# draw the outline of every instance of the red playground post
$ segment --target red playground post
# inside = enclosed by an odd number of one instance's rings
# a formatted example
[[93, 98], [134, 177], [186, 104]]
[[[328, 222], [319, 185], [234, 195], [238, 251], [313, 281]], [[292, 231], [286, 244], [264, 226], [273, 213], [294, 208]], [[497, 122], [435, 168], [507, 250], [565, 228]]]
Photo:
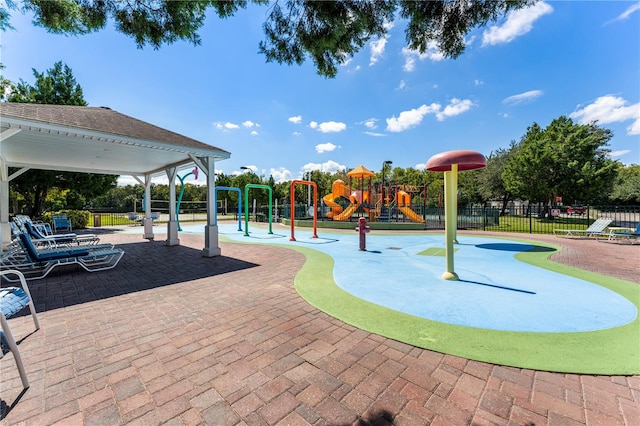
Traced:
[[360, 217], [358, 221], [358, 226], [354, 230], [359, 232], [359, 250], [362, 251], [366, 251], [366, 233], [370, 233], [370, 227], [366, 225], [367, 222], [365, 217]]

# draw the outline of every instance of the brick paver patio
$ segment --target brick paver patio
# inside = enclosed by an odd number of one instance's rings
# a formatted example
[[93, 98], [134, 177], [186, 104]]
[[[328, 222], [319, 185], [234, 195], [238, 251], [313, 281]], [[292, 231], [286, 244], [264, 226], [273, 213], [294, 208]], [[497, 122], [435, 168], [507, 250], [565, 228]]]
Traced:
[[[148, 242], [139, 235], [105, 232], [102, 240], [116, 243], [127, 252], [117, 268], [107, 272], [62, 271], [30, 284], [42, 327], [37, 333], [28, 315], [10, 319], [32, 386], [24, 393], [11, 354], [0, 360], [0, 407], [3, 425], [115, 425], [119, 424], [254, 425], [547, 425], [640, 425], [640, 376], [595, 376], [552, 373], [492, 365], [420, 349], [351, 327], [309, 306], [293, 289], [293, 279], [304, 261], [303, 255], [283, 248], [222, 243], [222, 258], [201, 258], [202, 235], [181, 234], [181, 246], [168, 247], [161, 241]], [[524, 235], [563, 246], [563, 251], [552, 256], [555, 261], [640, 283], [640, 246]]]

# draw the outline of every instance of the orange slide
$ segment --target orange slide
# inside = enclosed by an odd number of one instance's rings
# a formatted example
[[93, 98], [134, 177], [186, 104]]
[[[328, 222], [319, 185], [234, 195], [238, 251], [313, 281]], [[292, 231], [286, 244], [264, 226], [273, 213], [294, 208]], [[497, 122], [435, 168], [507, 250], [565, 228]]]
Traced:
[[[324, 203], [331, 208], [331, 212], [327, 213], [327, 217], [331, 218], [336, 221], [341, 221], [348, 220], [357, 209], [358, 208], [357, 199], [357, 191], [352, 190], [350, 187], [346, 186], [342, 180], [335, 180], [332, 185], [332, 193], [329, 194], [323, 197]], [[335, 198], [343, 197], [350, 200], [349, 206], [343, 210], [342, 206], [335, 202]], [[368, 197], [368, 193], [364, 192], [362, 195], [365, 202]]]

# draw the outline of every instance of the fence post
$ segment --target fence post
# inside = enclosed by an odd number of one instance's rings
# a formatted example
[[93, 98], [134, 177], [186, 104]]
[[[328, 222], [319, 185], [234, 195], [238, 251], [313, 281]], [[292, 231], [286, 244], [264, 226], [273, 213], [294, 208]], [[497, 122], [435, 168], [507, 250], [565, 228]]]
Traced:
[[529, 232], [532, 233], [532, 209], [530, 208], [528, 209], [529, 217]]

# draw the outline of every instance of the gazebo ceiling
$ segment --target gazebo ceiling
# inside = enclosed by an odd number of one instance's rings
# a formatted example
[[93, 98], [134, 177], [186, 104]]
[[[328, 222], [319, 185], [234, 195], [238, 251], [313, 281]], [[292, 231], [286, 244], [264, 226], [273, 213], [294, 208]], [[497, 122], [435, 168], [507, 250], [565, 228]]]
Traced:
[[122, 114], [109, 108], [13, 103], [0, 103], [0, 153], [3, 163], [11, 167], [139, 176], [158, 174], [171, 167], [177, 167], [193, 162], [194, 158], [210, 157], [217, 161], [230, 158], [229, 152]]

